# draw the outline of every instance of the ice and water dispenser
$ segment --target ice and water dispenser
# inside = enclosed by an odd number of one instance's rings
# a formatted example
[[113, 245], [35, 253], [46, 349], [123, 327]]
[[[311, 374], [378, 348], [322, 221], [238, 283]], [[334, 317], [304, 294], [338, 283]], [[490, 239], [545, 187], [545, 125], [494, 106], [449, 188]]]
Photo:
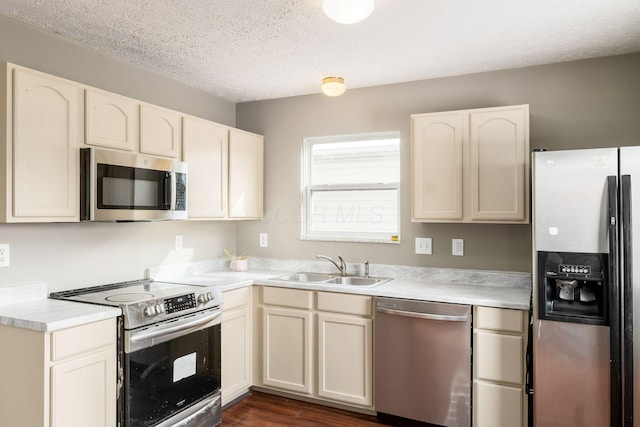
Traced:
[[608, 294], [607, 275], [608, 255], [603, 253], [538, 252], [538, 317], [542, 320], [548, 320], [601, 325], [608, 325]]

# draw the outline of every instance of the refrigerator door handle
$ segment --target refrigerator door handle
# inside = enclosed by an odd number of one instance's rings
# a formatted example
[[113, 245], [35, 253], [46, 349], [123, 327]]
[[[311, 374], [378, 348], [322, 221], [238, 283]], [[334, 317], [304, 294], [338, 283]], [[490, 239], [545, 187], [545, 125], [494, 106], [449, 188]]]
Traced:
[[622, 366], [623, 374], [623, 402], [623, 427], [629, 427], [633, 426], [633, 364], [633, 276], [632, 239], [632, 216], [631, 179], [630, 175], [621, 175], [621, 182], [620, 212], [622, 221], [621, 240], [621, 247], [623, 268], [622, 273], [622, 299], [623, 309], [622, 313], [623, 357], [624, 362]]
[[621, 377], [621, 355], [620, 303], [619, 280], [618, 274], [619, 262], [618, 254], [619, 248], [619, 242], [617, 222], [618, 214], [618, 185], [616, 176], [607, 176], [608, 203], [607, 210], [608, 216], [609, 242], [608, 313], [610, 332], [610, 404], [611, 409], [610, 414], [611, 426], [621, 426], [621, 388], [622, 384]]

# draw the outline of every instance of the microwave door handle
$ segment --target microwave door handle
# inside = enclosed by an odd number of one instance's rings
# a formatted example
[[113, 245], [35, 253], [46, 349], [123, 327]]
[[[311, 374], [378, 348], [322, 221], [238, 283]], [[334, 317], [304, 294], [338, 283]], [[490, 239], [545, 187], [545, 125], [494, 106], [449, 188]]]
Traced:
[[167, 172], [164, 177], [164, 188], [163, 207], [165, 210], [169, 210], [173, 208], [174, 204], [173, 198], [175, 195], [175, 173]]

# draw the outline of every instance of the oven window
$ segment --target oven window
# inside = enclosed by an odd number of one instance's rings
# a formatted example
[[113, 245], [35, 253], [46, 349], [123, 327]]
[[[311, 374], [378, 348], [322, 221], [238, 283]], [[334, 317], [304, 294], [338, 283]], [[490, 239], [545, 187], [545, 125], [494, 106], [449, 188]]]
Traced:
[[167, 172], [129, 167], [97, 164], [98, 188], [97, 200], [99, 209], [136, 209], [153, 210], [169, 208], [165, 195], [169, 175]]
[[151, 347], [125, 354], [125, 386], [127, 399], [125, 411], [126, 425], [131, 427], [151, 426], [171, 416], [219, 390], [221, 385], [220, 335], [221, 327], [219, 324]]

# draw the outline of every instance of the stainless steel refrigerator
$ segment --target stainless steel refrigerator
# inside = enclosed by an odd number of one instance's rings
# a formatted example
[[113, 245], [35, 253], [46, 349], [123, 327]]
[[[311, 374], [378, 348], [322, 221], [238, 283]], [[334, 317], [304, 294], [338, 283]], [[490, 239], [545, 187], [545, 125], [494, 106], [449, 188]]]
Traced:
[[633, 267], [640, 267], [640, 147], [534, 152], [533, 157], [533, 248], [534, 252], [533, 285], [533, 418], [535, 427], [640, 426], [640, 393], [636, 377], [640, 372], [639, 359], [640, 310], [640, 272]]

